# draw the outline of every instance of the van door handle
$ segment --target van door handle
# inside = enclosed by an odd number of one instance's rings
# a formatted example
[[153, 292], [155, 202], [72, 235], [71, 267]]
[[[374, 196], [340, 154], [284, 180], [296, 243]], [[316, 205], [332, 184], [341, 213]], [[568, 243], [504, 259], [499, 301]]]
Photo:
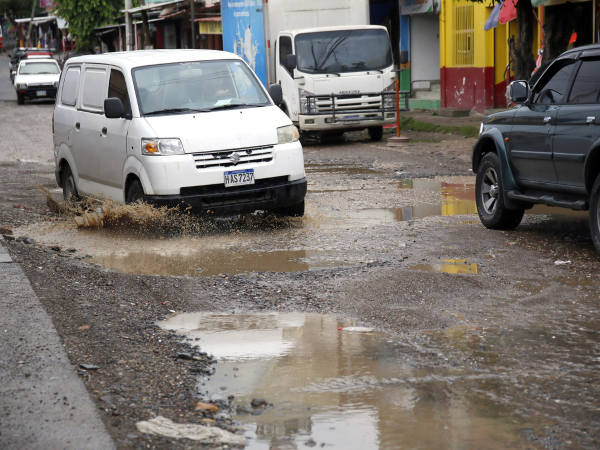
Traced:
[[75, 125], [76, 129], [79, 130], [80, 128], [80, 124], [78, 121]]
[[107, 132], [107, 127], [103, 127], [102, 130], [102, 135], [105, 136], [106, 136]]
[[545, 117], [544, 119], [544, 123], [547, 124], [549, 124], [551, 121], [551, 117]]
[[595, 117], [587, 117], [586, 123], [587, 122], [589, 124], [594, 124], [596, 119]]

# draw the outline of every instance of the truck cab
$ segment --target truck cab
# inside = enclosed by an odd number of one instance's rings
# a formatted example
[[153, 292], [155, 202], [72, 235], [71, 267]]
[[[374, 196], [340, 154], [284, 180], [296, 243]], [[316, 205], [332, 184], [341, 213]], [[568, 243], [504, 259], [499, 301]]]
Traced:
[[384, 26], [338, 26], [285, 30], [278, 33], [273, 56], [275, 79], [271, 81], [282, 86], [284, 104], [282, 108], [303, 134], [341, 134], [345, 132], [368, 129], [372, 140], [381, 140], [383, 133], [383, 125], [392, 124], [396, 122], [395, 97], [396, 74], [393, 70], [393, 59], [388, 33]]

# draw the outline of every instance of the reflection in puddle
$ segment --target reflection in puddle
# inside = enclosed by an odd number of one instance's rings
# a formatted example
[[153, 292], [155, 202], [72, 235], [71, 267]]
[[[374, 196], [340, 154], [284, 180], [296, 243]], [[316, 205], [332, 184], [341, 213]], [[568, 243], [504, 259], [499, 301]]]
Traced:
[[445, 273], [464, 274], [479, 273], [479, 267], [477, 263], [471, 263], [467, 260], [455, 259], [444, 259], [444, 262], [439, 264], [419, 264], [408, 267], [409, 269]]
[[331, 174], [354, 175], [367, 175], [371, 174], [376, 175], [386, 174], [388, 172], [358, 164], [346, 164], [342, 163], [338, 164], [333, 163], [321, 164], [308, 163], [304, 165], [306, 173], [311, 174]]
[[[476, 400], [460, 383], [462, 375], [458, 372], [450, 373], [431, 368], [414, 369], [402, 360], [405, 355], [404, 349], [384, 333], [355, 333], [338, 331], [338, 327], [355, 325], [352, 321], [341, 321], [333, 317], [316, 314], [293, 313], [285, 314], [240, 314], [188, 313], [174, 316], [158, 324], [191, 339], [198, 338], [201, 350], [219, 358], [214, 376], [198, 378], [198, 390], [225, 398], [234, 394], [239, 413], [235, 418], [245, 424], [246, 436], [250, 438], [247, 449], [300, 449], [311, 439], [318, 445], [336, 449], [355, 450], [412, 448], [435, 449], [459, 449], [474, 448], [497, 449], [513, 448], [519, 441], [519, 429], [523, 428], [518, 417], [503, 415], [500, 407], [489, 400]], [[248, 406], [253, 398], [262, 398], [274, 405], [258, 415], [240, 413], [253, 411]]]
[[119, 252], [95, 256], [92, 261], [100, 264], [105, 268], [121, 272], [146, 275], [205, 276], [211, 276], [225, 273], [232, 275], [254, 271], [293, 272], [307, 270], [313, 268], [338, 267], [349, 264], [332, 257], [325, 252], [299, 250], [293, 251], [247, 252], [229, 249], [196, 250], [189, 252], [155, 251], [151, 249], [144, 250], [119, 253]]

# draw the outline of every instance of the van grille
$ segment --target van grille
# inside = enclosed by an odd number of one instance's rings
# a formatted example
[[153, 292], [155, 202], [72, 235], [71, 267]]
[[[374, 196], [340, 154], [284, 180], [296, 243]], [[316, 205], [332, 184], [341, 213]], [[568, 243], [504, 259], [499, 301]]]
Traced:
[[215, 167], [226, 167], [241, 166], [247, 164], [252, 164], [272, 161], [273, 157], [273, 146], [267, 146], [265, 147], [258, 147], [202, 153], [193, 154], [193, 156], [197, 169], [203, 169]]

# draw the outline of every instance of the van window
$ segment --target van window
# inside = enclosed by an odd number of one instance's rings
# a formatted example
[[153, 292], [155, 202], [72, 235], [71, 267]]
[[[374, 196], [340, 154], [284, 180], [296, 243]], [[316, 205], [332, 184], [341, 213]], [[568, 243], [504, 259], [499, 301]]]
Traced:
[[575, 80], [569, 99], [569, 103], [581, 103], [588, 104], [597, 103], [600, 92], [600, 60], [583, 60]]
[[65, 77], [64, 83], [62, 89], [61, 99], [61, 103], [65, 105], [74, 106], [76, 102], [77, 92], [78, 83], [80, 74], [80, 67], [70, 67], [67, 71]]
[[105, 91], [106, 69], [102, 67], [86, 67], [84, 72], [83, 83], [82, 101], [81, 105], [83, 109], [94, 112], [102, 112], [105, 95], [104, 96]]
[[[279, 57], [280, 63], [284, 68], [287, 60], [287, 55], [293, 53], [292, 46], [292, 42], [291, 37], [287, 36], [281, 36], [279, 41], [280, 41]], [[290, 71], [286, 68], [289, 74]]]
[[119, 98], [122, 102], [126, 113], [131, 113], [130, 101], [125, 79], [124, 75], [120, 70], [111, 69], [111, 73], [109, 83], [108, 94], [108, 98]]

